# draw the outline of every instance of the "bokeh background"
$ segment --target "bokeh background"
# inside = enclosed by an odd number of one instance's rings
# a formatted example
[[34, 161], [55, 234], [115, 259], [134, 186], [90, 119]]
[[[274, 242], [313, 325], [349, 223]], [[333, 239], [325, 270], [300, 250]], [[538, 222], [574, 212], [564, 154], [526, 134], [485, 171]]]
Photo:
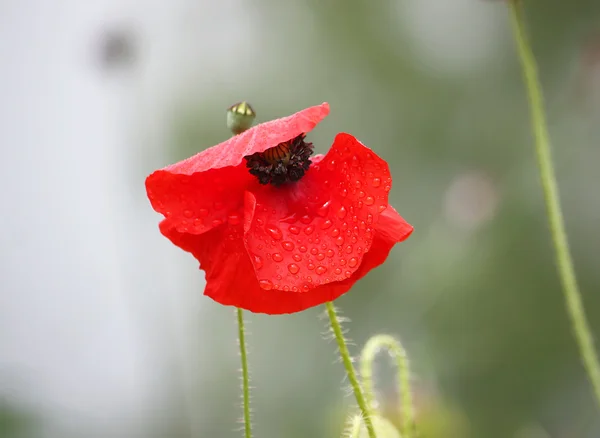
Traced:
[[[391, 201], [416, 230], [409, 240], [395, 248], [386, 264], [370, 274], [336, 303], [352, 321], [347, 326], [355, 355], [370, 336], [382, 332], [400, 337], [409, 353], [424, 438], [591, 438], [600, 436], [600, 419], [571, 335], [555, 270], [528, 123], [527, 106], [503, 1], [469, 0], [312, 0], [299, 2], [267, 0], [109, 0], [83, 1], [1, 0], [0, 5], [0, 190], [0, 438], [76, 437], [240, 437], [239, 370], [234, 312], [203, 296], [203, 275], [194, 259], [173, 246], [157, 232], [159, 218], [145, 197], [144, 178], [148, 173], [226, 139], [225, 108], [242, 99], [252, 103], [261, 123], [328, 100], [332, 114], [309, 135], [320, 154], [327, 150], [336, 132], [349, 131], [389, 161], [394, 180]], [[539, 59], [564, 210], [577, 271], [592, 327], [600, 339], [600, 196], [600, 3], [596, 0], [525, 2], [534, 48]], [[327, 325], [316, 308], [293, 316], [248, 315], [255, 435], [264, 438], [338, 437], [353, 403], [332, 343], [323, 337]], [[397, 411], [393, 372], [383, 356], [376, 369], [378, 398], [393, 420]]]

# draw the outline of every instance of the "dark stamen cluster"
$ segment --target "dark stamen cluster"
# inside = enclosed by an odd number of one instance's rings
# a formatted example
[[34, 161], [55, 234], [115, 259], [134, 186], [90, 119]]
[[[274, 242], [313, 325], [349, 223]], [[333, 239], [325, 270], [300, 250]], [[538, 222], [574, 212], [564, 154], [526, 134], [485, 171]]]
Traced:
[[256, 176], [261, 184], [272, 184], [275, 186], [279, 186], [289, 182], [294, 182], [300, 180], [308, 169], [311, 163], [310, 157], [313, 153], [313, 144], [305, 142], [305, 134], [301, 134], [293, 139], [269, 149], [262, 153], [255, 153], [249, 156], [244, 157], [246, 160], [246, 165], [252, 175]]

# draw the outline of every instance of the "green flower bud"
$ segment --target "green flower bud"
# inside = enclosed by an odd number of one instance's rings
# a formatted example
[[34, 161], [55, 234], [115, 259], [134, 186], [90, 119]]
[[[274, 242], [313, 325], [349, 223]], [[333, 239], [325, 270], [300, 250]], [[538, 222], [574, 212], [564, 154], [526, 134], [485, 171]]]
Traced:
[[227, 113], [227, 126], [235, 135], [239, 134], [250, 128], [254, 121], [256, 114], [250, 104], [244, 101], [242, 101], [228, 108]]

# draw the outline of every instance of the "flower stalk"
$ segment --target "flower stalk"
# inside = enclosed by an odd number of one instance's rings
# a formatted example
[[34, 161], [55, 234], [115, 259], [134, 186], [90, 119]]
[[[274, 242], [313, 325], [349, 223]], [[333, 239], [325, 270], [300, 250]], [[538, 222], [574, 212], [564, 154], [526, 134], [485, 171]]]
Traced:
[[414, 411], [410, 381], [410, 375], [408, 359], [406, 352], [399, 341], [393, 337], [385, 334], [380, 334], [369, 339], [361, 354], [360, 369], [365, 398], [369, 407], [375, 406], [375, 401], [373, 377], [373, 363], [378, 352], [385, 348], [396, 360], [398, 392], [401, 400], [401, 410], [402, 426], [401, 428], [402, 438], [411, 438], [414, 425]]
[[549, 224], [555, 251], [556, 262], [568, 313], [572, 324], [572, 328], [579, 348], [581, 358], [588, 374], [598, 404], [600, 407], [600, 364], [596, 353], [590, 328], [586, 316], [580, 292], [577, 283], [560, 204], [558, 187], [551, 154], [549, 137], [544, 106], [543, 96], [538, 75], [536, 62], [525, 28], [522, 5], [521, 0], [508, 0], [508, 4], [513, 32], [522, 68], [530, 106], [530, 113], [532, 128], [535, 140], [535, 149], [546, 206]]
[[245, 329], [243, 315], [243, 310], [239, 308], [236, 309], [238, 326], [238, 336], [242, 369], [242, 380], [243, 402], [244, 426], [245, 438], [252, 438], [251, 426], [250, 403], [249, 375], [245, 339]]
[[334, 306], [332, 302], [327, 302], [325, 305], [330, 321], [330, 325], [338, 345], [341, 358], [343, 363], [357, 403], [362, 415], [364, 423], [368, 432], [369, 438], [377, 438], [368, 406], [363, 395], [352, 361], [342, 330], [341, 325]]

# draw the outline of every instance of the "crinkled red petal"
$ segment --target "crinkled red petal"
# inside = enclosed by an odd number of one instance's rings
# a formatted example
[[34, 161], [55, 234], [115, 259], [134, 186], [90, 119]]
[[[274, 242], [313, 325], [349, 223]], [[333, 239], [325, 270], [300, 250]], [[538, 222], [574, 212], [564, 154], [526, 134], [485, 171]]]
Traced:
[[166, 217], [166, 226], [174, 229], [181, 233], [202, 234], [226, 222], [230, 222], [234, 225], [242, 221], [243, 194], [246, 187], [256, 183], [245, 167], [242, 157], [260, 152], [311, 130], [329, 113], [329, 105], [325, 103], [318, 106], [311, 107], [286, 117], [260, 124], [194, 156], [153, 173], [146, 179], [147, 194], [154, 209]]
[[337, 134], [329, 153], [311, 167], [303, 179], [294, 184], [282, 187], [264, 187], [246, 195], [244, 240], [258, 277], [267, 287], [277, 290], [305, 292], [325, 284], [344, 281], [352, 277], [362, 264], [365, 254], [370, 251], [380, 214], [387, 208], [391, 179], [387, 163], [349, 134]]
[[365, 275], [372, 269], [384, 262], [394, 244], [408, 238], [413, 228], [403, 220], [393, 208], [389, 208], [381, 214], [376, 228], [370, 251], [364, 256], [362, 263], [352, 276], [344, 281], [326, 284], [305, 292], [296, 292], [272, 289], [267, 290], [259, 285], [251, 259], [244, 247], [242, 238], [243, 230], [242, 225], [222, 225], [203, 235], [181, 233], [173, 228], [169, 228], [164, 220], [161, 224], [161, 232], [180, 248], [190, 252], [200, 261], [201, 267], [206, 273], [206, 283], [205, 294], [221, 304], [239, 307], [256, 313], [281, 314], [298, 312], [335, 299], [350, 289], [356, 281]]

